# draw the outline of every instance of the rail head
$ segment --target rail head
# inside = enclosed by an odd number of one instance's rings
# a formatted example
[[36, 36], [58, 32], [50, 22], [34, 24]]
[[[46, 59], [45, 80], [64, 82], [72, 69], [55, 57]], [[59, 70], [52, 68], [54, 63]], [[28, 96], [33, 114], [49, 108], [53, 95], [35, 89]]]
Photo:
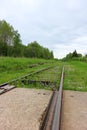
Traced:
[[64, 66], [62, 69], [61, 79], [60, 80], [59, 90], [56, 90], [53, 95], [53, 96], [50, 101], [50, 108], [49, 105], [46, 113], [45, 116], [46, 114], [46, 116], [43, 121], [41, 125], [40, 130], [60, 130], [60, 124], [61, 110], [62, 95], [63, 82], [64, 74]]
[[52, 130], [60, 130], [60, 123], [61, 115], [61, 111], [62, 97], [62, 92], [63, 86], [64, 72], [64, 66], [62, 69], [62, 73], [60, 82], [59, 93], [58, 94], [56, 106], [54, 116], [52, 127]]

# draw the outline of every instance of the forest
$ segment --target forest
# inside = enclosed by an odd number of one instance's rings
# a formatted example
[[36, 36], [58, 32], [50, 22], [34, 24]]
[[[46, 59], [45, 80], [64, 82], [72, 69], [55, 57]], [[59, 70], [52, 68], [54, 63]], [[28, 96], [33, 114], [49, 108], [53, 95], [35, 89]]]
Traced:
[[50, 51], [49, 49], [42, 46], [36, 41], [32, 42], [27, 45], [24, 45], [22, 42], [21, 37], [17, 30], [14, 29], [13, 26], [12, 26], [4, 20], [0, 20], [0, 56], [18, 57], [23, 57], [38, 58], [48, 59], [52, 59], [54, 58], [53, 51]]

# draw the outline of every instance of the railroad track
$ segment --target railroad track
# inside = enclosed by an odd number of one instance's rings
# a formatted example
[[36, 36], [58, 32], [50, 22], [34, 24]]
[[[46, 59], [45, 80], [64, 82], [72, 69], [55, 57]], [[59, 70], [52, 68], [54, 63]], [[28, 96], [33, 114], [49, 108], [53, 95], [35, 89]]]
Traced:
[[[33, 74], [37, 74], [43, 71], [53, 68], [52, 66], [44, 68], [43, 68], [39, 70], [34, 72], [21, 77], [10, 81], [4, 83], [0, 85], [0, 95], [5, 93], [17, 87], [13, 85], [11, 84], [14, 84], [19, 81], [24, 82], [26, 82], [26, 79], [30, 76], [35, 75]], [[50, 81], [46, 82], [48, 81], [34, 81], [28, 80], [28, 83], [40, 82], [45, 84], [50, 83]]]
[[15, 86], [8, 84], [4, 86], [0, 86], [0, 95], [5, 93], [17, 87], [15, 87]]
[[60, 81], [59, 90], [54, 91], [49, 103], [49, 104], [45, 113], [44, 114], [42, 121], [40, 125], [40, 129], [38, 130], [60, 130], [60, 126], [61, 116], [61, 111], [62, 97], [62, 89], [63, 85], [64, 73], [64, 69], [63, 67]]
[[[63, 67], [60, 81], [59, 89], [54, 91], [53, 92], [52, 96], [50, 100], [47, 108], [43, 116], [42, 122], [41, 122], [39, 130], [60, 130], [60, 126], [61, 114], [61, 110], [62, 94], [63, 81], [64, 75], [64, 69]], [[23, 81], [21, 82], [26, 82], [26, 79], [28, 83], [32, 83], [39, 82], [46, 84], [48, 84], [52, 82], [50, 81], [36, 81], [27, 79], [27, 77], [31, 76], [35, 74], [37, 74], [45, 70], [51, 69], [53, 67], [46, 67], [48, 68], [44, 68], [40, 70], [27, 75], [21, 77], [5, 83], [0, 85], [0, 95], [9, 91], [17, 87], [13, 86], [15, 85], [10, 85], [13, 83], [18, 81], [19, 80]]]

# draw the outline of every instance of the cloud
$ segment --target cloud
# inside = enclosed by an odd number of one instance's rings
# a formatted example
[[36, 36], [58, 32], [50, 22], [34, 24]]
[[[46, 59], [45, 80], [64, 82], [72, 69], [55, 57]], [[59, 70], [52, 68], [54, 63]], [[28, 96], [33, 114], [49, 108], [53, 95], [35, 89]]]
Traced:
[[66, 56], [66, 54], [67, 54], [74, 51], [75, 50], [77, 50], [77, 52], [82, 54], [84, 54], [82, 55], [87, 54], [87, 44], [81, 44], [71, 43], [67, 45], [64, 44], [60, 45], [62, 44], [58, 44], [54, 47], [56, 48], [53, 48], [54, 52], [54, 56], [60, 58], [62, 58]]
[[27, 44], [35, 40], [39, 42], [40, 44], [49, 48], [49, 49], [54, 51], [55, 57], [61, 57], [65, 56], [68, 52], [73, 51], [76, 49], [80, 52], [85, 53], [87, 48], [86, 42], [87, 40], [87, 20], [86, 16], [87, 12], [87, 1], [85, 0], [39, 0], [2, 0], [0, 4], [0, 19], [4, 19], [12, 25], [13, 25], [14, 28], [18, 30], [21, 35], [22, 40], [24, 44]]
[[72, 11], [76, 10], [74, 11], [79, 10], [80, 10], [83, 5], [83, 1], [81, 0], [66, 0], [66, 6], [70, 11], [74, 10]]
[[81, 45], [85, 44], [86, 46], [87, 42], [87, 34], [86, 36], [82, 36], [78, 37], [75, 39], [74, 38], [72, 42], [79, 44], [83, 44]]

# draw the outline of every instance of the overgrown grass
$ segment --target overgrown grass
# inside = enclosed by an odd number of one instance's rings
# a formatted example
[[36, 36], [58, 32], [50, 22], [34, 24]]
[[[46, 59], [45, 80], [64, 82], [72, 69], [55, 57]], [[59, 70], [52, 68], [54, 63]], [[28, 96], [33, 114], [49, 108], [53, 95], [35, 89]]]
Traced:
[[58, 89], [60, 80], [61, 68], [62, 67], [60, 63], [57, 63], [58, 66], [55, 66], [47, 70], [45, 70], [41, 72], [30, 76], [26, 78], [22, 78], [24, 79], [18, 81], [14, 83], [13, 84], [17, 87], [33, 88], [45, 89], [49, 90], [50, 88], [51, 90]]
[[87, 63], [86, 62], [76, 61], [69, 61], [71, 62], [67, 62], [65, 66], [65, 72], [64, 85], [64, 89], [68, 90], [83, 91], [87, 91]]
[[[4, 57], [0, 57], [0, 84], [8, 81], [19, 77], [33, 72], [42, 68], [50, 66], [54, 64], [54, 61], [52, 60], [37, 59], [35, 58], [18, 58]], [[30, 67], [33, 66], [32, 68]], [[34, 66], [35, 65], [37, 66]]]
[[51, 88], [51, 86], [45, 86], [37, 82], [35, 83], [29, 84], [25, 84], [20, 81], [14, 83], [11, 85], [14, 85], [19, 88], [29, 88], [42, 89], [50, 90]]
[[29, 77], [30, 80], [43, 81], [48, 81], [56, 83], [56, 88], [60, 87], [59, 86], [60, 78], [61, 73], [62, 65], [61, 63], [57, 63], [57, 66], [54, 67], [50, 69], [43, 71], [37, 75], [36, 74], [32, 76]]
[[[79, 61], [75, 61], [61, 62], [53, 60], [33, 59], [25, 58], [16, 58], [4, 57], [0, 57], [0, 84], [2, 84], [3, 83], [28, 74], [50, 66], [54, 66], [55, 67], [46, 71], [44, 71], [40, 73], [37, 74], [39, 75], [33, 75], [28, 78], [31, 80], [42, 80], [55, 82], [57, 83], [56, 86], [57, 87], [59, 86], [61, 70], [63, 65], [65, 66], [65, 73], [64, 84], [63, 88], [66, 90], [84, 91], [87, 91], [87, 63], [85, 62]], [[19, 87], [37, 88], [51, 89], [50, 88], [50, 86], [44, 86], [38, 83], [36, 84], [24, 84], [19, 81], [18, 84], [15, 84]], [[33, 66], [32, 68], [29, 66]]]

